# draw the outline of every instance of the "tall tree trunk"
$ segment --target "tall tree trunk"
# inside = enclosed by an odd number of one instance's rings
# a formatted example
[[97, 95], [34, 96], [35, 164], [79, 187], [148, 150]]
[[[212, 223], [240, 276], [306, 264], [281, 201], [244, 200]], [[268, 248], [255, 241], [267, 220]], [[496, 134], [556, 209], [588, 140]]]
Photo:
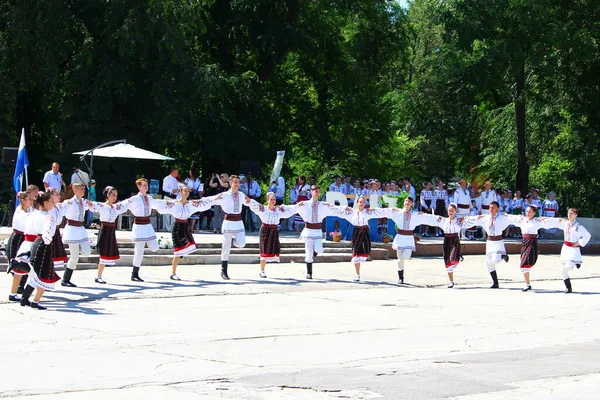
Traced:
[[520, 66], [519, 74], [517, 78], [516, 87], [515, 109], [515, 113], [517, 133], [518, 167], [516, 182], [516, 187], [523, 193], [528, 193], [528, 185], [529, 167], [526, 156], [526, 118], [525, 113], [526, 109], [525, 100], [525, 62], [522, 62]]

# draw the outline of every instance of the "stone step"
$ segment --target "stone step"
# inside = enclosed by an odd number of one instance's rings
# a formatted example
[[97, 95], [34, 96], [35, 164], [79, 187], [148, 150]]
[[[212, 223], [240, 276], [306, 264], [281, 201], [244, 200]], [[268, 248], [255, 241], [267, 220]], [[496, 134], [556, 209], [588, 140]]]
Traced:
[[[220, 264], [221, 260], [220, 256], [220, 252], [216, 252], [208, 254], [200, 250], [182, 258], [180, 264], [190, 265], [195, 264]], [[172, 253], [166, 254], [157, 254], [146, 250], [143, 261], [143, 265], [168, 265], [172, 263], [173, 256]], [[230, 252], [230, 261], [237, 264], [242, 263], [259, 263], [259, 256], [256, 251], [242, 252]], [[351, 252], [327, 252], [317, 257], [317, 262], [346, 262], [351, 260], [353, 254]], [[305, 254], [298, 252], [293, 253], [281, 253], [280, 258], [281, 262], [304, 262]], [[372, 249], [371, 258], [380, 260], [389, 258], [389, 252], [384, 249]], [[121, 254], [121, 258], [117, 261], [117, 265], [132, 265], [133, 258], [133, 254]], [[80, 263], [97, 263], [99, 258], [98, 254], [92, 254], [91, 256], [79, 258]]]

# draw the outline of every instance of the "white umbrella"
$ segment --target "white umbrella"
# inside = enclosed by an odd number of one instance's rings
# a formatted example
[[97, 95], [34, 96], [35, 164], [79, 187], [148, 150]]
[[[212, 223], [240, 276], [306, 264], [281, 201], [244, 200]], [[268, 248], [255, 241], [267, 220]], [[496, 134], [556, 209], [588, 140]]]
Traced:
[[173, 158], [139, 148], [127, 143], [120, 143], [115, 145], [101, 148], [76, 152], [72, 154], [87, 156], [88, 155], [99, 157], [122, 158], [144, 159], [159, 160], [175, 160]]
[[[93, 164], [94, 156], [114, 158], [150, 159], [153, 160], [175, 160], [173, 158], [139, 148], [129, 144], [123, 139], [104, 143], [92, 149], [73, 153], [74, 154], [81, 155], [81, 159], [86, 165], [89, 171], [89, 177], [92, 178], [93, 172]], [[84, 158], [89, 155], [90, 157], [90, 163], [89, 166]]]

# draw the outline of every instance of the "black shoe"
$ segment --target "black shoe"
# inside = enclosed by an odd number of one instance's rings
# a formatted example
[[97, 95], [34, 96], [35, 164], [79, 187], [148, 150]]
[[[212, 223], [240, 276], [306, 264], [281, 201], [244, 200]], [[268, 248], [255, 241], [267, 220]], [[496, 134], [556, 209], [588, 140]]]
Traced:
[[398, 272], [398, 276], [399, 280], [398, 279], [398, 284], [404, 284], [404, 270], [399, 270]]
[[532, 290], [532, 289], [531, 285], [527, 285], [521, 290], [524, 292]]
[[34, 287], [30, 285], [27, 285], [24, 290], [23, 293], [22, 297], [20, 301], [21, 306], [28, 306], [32, 303], [29, 300], [29, 298], [33, 292], [34, 291]]
[[9, 295], [8, 300], [12, 302], [20, 302], [21, 299], [15, 295]]
[[565, 292], [566, 293], [572, 293], [572, 287], [570, 279], [565, 279], [564, 282], [566, 287]]
[[493, 282], [493, 285], [489, 288], [499, 288], [499, 284], [498, 280], [497, 273], [496, 271], [491, 271], [490, 274], [492, 278]]
[[41, 310], [45, 310], [48, 308], [43, 306], [42, 307], [39, 303], [33, 302], [32, 301], [30, 307], [36, 309]]
[[306, 279], [312, 279], [312, 274], [307, 274], [306, 277]]
[[222, 279], [225, 280], [230, 280], [229, 276], [228, 275], [228, 261], [222, 261], [221, 276]]
[[576, 268], [579, 269], [580, 269], [581, 265], [582, 264], [575, 264]]
[[73, 270], [69, 268], [65, 268], [63, 275], [63, 279], [62, 280], [61, 285], [65, 287], [76, 287], [76, 285], [72, 283], [71, 284], [71, 279], [73, 272]]
[[509, 256], [507, 255], [502, 255], [502, 259], [506, 262], [509, 262]]
[[320, 254], [315, 251], [313, 251], [313, 258], [315, 258]]
[[131, 281], [138, 282], [144, 282], [144, 280], [139, 277], [139, 271], [140, 267], [133, 267], [133, 269], [131, 277]]
[[[313, 279], [312, 278], [313, 271], [312, 267], [312, 263], [306, 263], [307, 271], [307, 279]], [[310, 275], [310, 278], [309, 277]]]

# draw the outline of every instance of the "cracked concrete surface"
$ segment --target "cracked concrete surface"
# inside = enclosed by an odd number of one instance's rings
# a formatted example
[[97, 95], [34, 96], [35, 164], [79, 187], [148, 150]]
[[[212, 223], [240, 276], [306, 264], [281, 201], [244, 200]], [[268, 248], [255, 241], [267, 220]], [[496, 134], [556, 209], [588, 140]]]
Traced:
[[491, 290], [483, 256], [469, 256], [455, 273], [456, 288], [447, 290], [444, 268], [439, 258], [413, 259], [406, 265], [406, 287], [397, 287], [395, 261], [373, 261], [363, 266], [363, 283], [354, 284], [351, 264], [315, 264], [315, 280], [304, 281], [304, 264], [267, 265], [268, 279], [259, 279], [257, 265], [231, 265], [229, 283], [218, 280], [219, 266], [180, 266], [181, 283], [168, 280], [170, 266], [142, 268], [143, 283], [130, 282], [128, 268], [106, 268], [107, 286], [93, 283], [94, 271], [75, 271], [73, 281], [80, 287], [46, 294], [47, 311], [39, 311], [6, 302], [10, 278], [0, 280], [4, 296], [0, 302], [0, 378], [0, 399], [163, 399], [317, 399], [508, 399], [512, 398], [595, 399], [600, 380], [600, 321], [597, 317], [600, 306], [600, 257], [586, 256], [583, 268], [573, 273], [574, 294], [563, 295], [557, 256], [541, 256], [532, 273], [534, 292], [523, 293], [517, 258], [499, 267], [502, 289]]

